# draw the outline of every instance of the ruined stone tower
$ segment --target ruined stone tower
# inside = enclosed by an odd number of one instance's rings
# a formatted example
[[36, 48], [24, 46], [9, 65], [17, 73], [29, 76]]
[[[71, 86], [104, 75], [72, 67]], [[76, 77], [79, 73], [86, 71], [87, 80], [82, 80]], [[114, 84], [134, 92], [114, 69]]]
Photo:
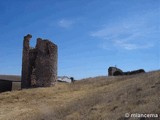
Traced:
[[37, 39], [37, 43], [35, 48], [30, 48], [29, 43], [29, 42], [32, 37], [29, 33], [28, 35], [24, 37], [23, 46], [23, 50], [22, 67], [22, 71], [21, 84], [21, 88], [41, 87], [46, 87], [54, 85], [57, 80], [57, 45], [48, 40], [43, 40], [40, 38]]
[[108, 70], [108, 76], [112, 76], [123, 75], [123, 71], [120, 69], [116, 67], [109, 67]]

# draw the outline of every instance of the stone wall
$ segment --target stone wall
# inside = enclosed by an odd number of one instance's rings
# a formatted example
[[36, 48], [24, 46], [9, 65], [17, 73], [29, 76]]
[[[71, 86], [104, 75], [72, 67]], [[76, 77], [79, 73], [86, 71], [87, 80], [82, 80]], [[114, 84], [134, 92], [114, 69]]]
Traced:
[[109, 67], [108, 70], [108, 76], [113, 76], [126, 75], [132, 75], [140, 73], [144, 73], [146, 72], [142, 69], [140, 69], [132, 71], [124, 72], [120, 69], [116, 67]]
[[112, 76], [123, 75], [123, 71], [121, 69], [114, 67], [109, 67], [108, 70], [108, 76]]
[[125, 75], [132, 75], [141, 73], [145, 73], [146, 72], [142, 69], [139, 69], [137, 70], [125, 72], [122, 73]]
[[37, 39], [37, 43], [35, 48], [30, 48], [29, 43], [30, 40], [32, 36], [28, 34], [28, 35], [24, 37], [23, 49], [22, 68], [22, 85], [21, 83], [22, 88], [39, 87], [48, 87], [54, 85], [57, 80], [57, 48], [58, 50], [57, 45], [48, 40], [43, 40], [40, 38]]
[[7, 91], [11, 91], [12, 89], [12, 81], [6, 80], [4, 80], [0, 79], [0, 93], [3, 92]]

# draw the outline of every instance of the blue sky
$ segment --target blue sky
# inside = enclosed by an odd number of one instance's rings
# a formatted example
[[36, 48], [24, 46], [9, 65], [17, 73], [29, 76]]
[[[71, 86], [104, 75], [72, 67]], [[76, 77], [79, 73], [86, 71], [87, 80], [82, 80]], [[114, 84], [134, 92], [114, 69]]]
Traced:
[[29, 33], [33, 35], [30, 45], [34, 47], [36, 43], [36, 39], [40, 37], [45, 39], [49, 39], [53, 42], [58, 45], [58, 74], [59, 76], [63, 75], [72, 76], [78, 79], [102, 75], [107, 75], [107, 70], [109, 66], [115, 66], [115, 65], [125, 71], [133, 70], [142, 68], [148, 71], [160, 69], [160, 27], [160, 0], [22, 0], [0, 0], [0, 42], [0, 74], [12, 74], [19, 75], [21, 74], [22, 56], [22, 50], [23, 36]]

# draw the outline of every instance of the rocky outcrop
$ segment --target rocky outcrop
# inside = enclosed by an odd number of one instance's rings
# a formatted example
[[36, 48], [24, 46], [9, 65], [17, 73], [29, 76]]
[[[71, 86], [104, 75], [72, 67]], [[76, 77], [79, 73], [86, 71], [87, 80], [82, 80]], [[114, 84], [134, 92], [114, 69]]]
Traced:
[[21, 88], [40, 87], [46, 87], [54, 85], [57, 80], [57, 45], [48, 40], [43, 40], [40, 38], [37, 39], [37, 43], [35, 48], [31, 48], [29, 45], [29, 42], [32, 37], [29, 33], [28, 35], [24, 37], [23, 48], [22, 68]]

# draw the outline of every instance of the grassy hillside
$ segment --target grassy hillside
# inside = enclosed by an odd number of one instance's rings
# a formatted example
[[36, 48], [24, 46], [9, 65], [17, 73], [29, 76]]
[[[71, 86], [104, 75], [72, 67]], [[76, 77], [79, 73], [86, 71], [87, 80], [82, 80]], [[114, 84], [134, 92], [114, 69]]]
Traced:
[[[0, 120], [127, 120], [124, 117], [125, 113], [156, 113], [160, 114], [160, 71], [154, 71], [156, 72], [151, 72], [143, 74], [129, 76], [109, 77], [104, 76], [92, 78], [85, 79], [78, 81], [74, 84], [58, 83], [55, 87], [45, 88], [25, 89], [27, 90], [9, 92], [1, 93], [0, 96]], [[136, 120], [131, 118], [129, 120]]]

